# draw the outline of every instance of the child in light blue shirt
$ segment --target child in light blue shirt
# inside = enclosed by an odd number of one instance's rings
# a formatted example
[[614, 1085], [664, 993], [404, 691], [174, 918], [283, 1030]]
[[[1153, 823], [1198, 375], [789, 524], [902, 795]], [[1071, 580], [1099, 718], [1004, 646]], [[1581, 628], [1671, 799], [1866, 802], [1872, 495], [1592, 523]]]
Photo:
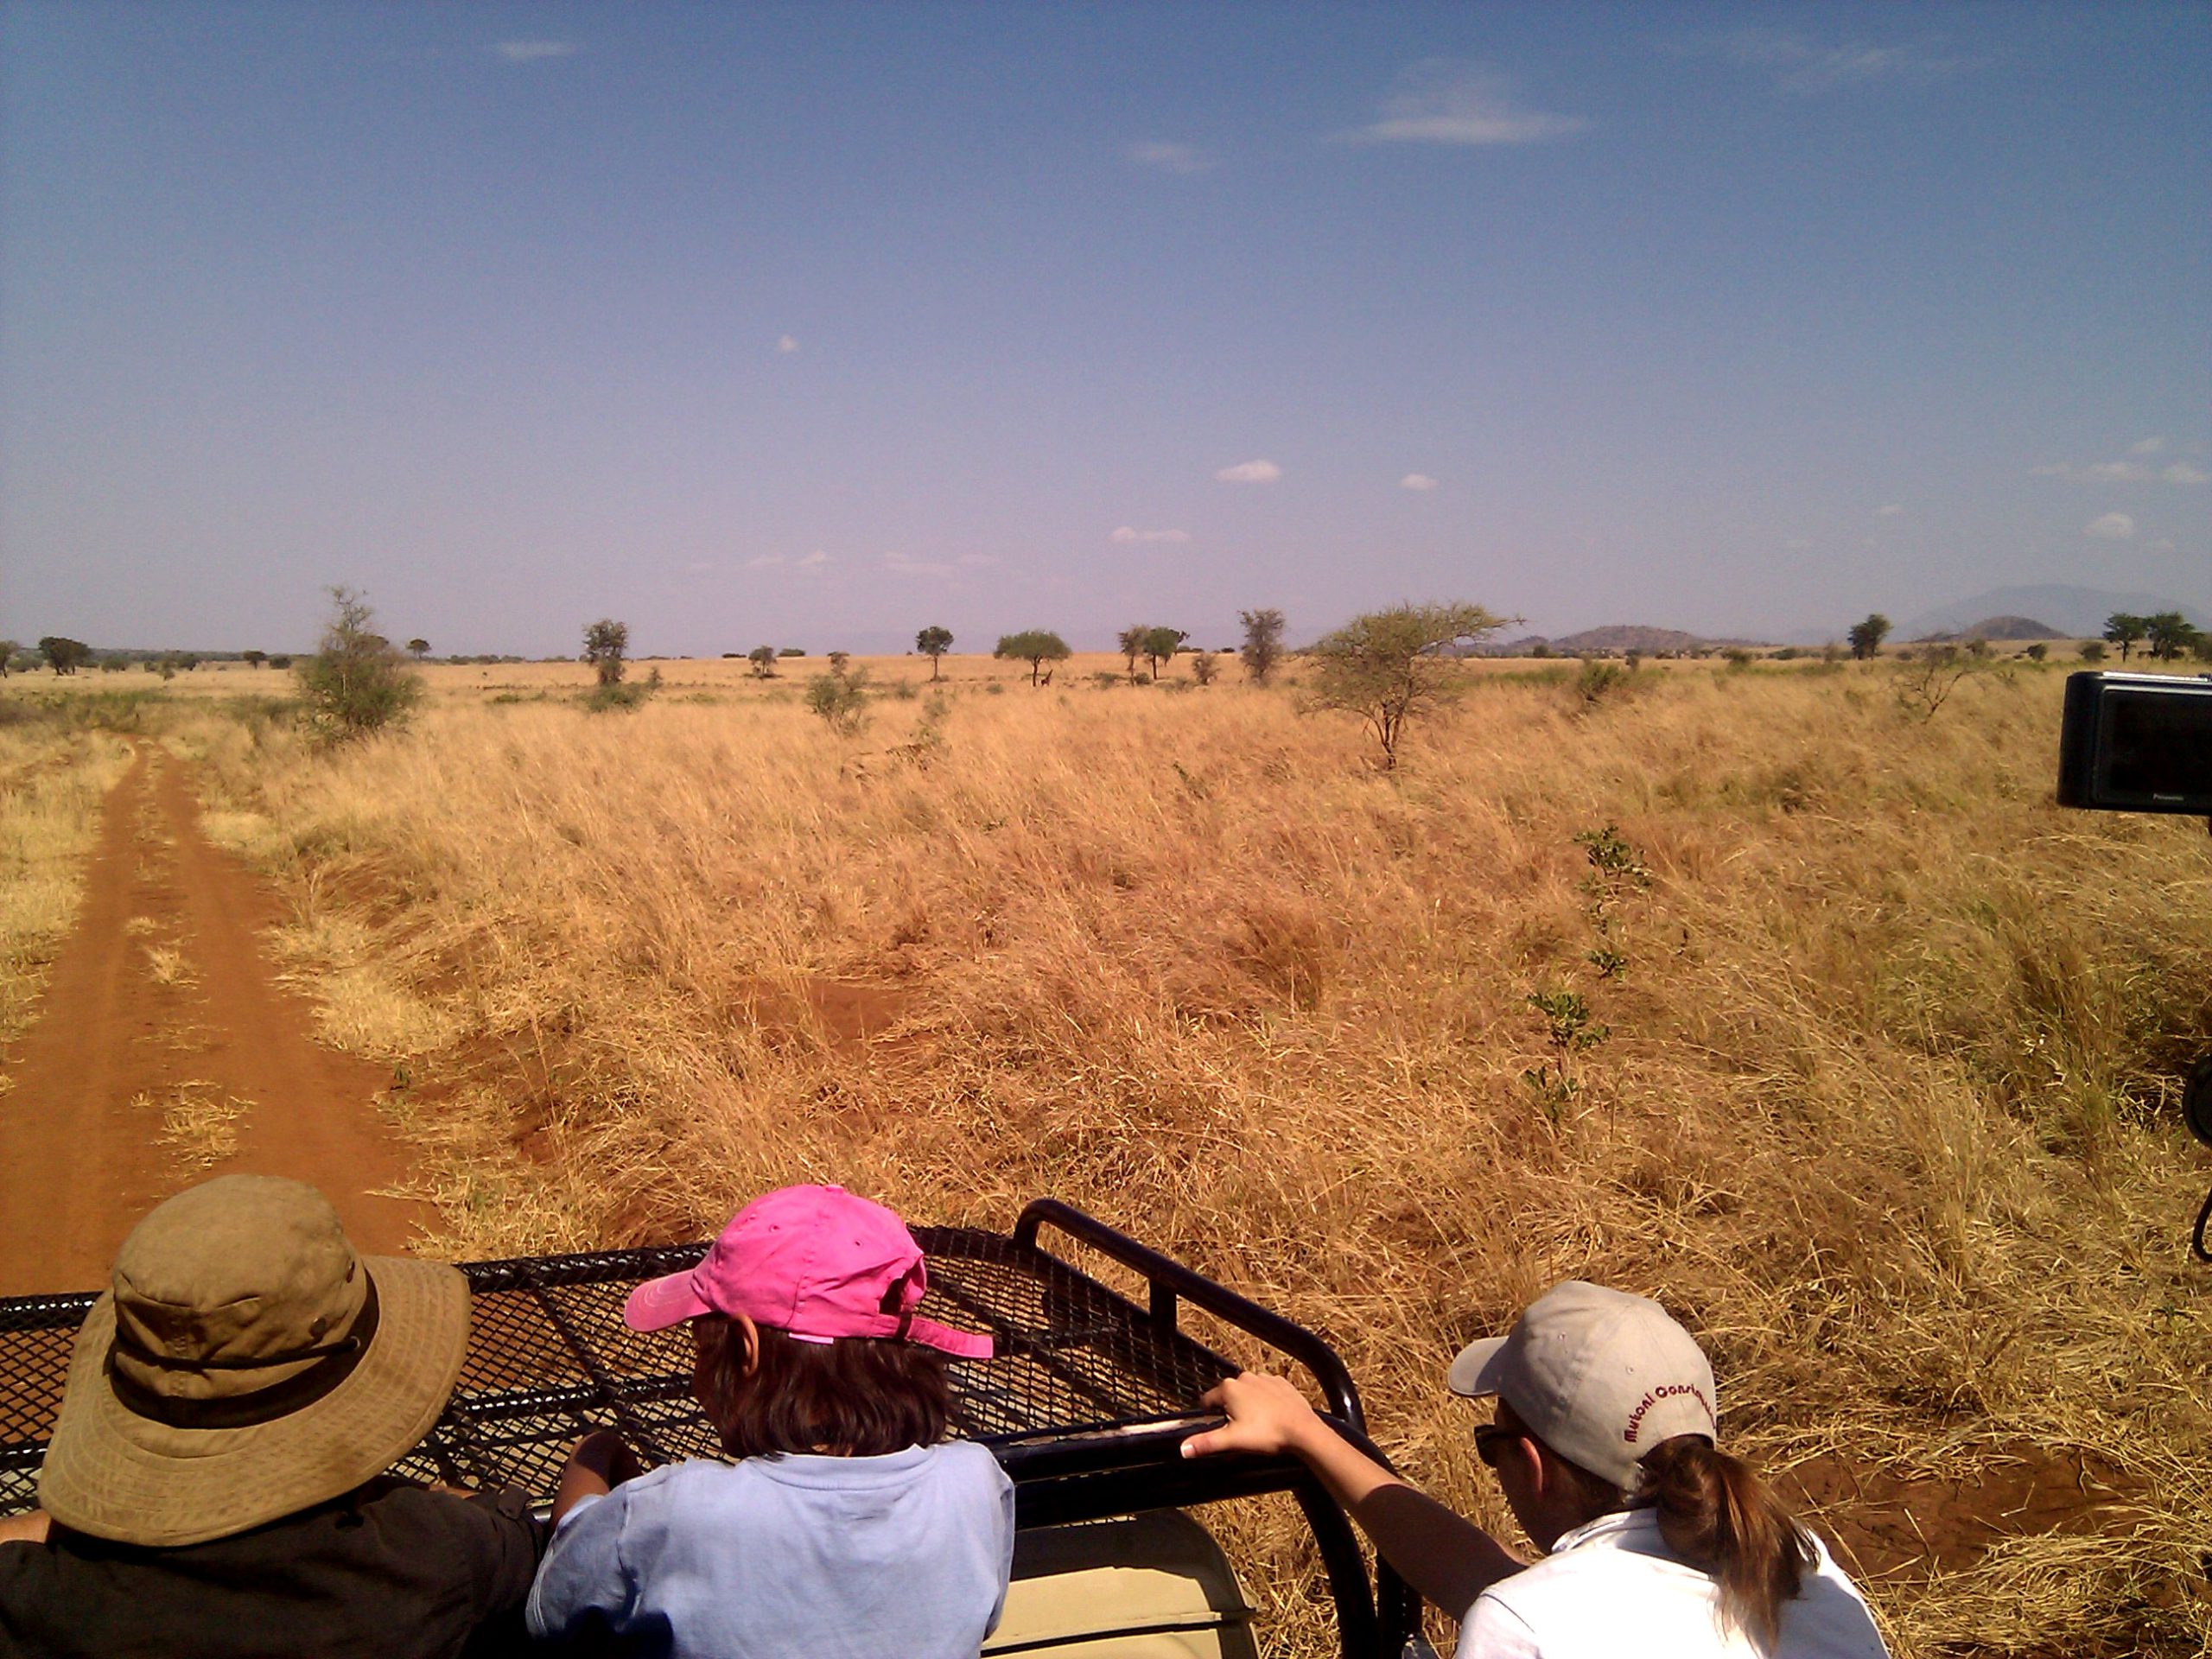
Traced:
[[641, 1475], [613, 1435], [588, 1436], [570, 1458], [554, 1509], [556, 1530], [529, 1599], [528, 1625], [539, 1637], [610, 1635], [631, 1651], [693, 1659], [791, 1656], [973, 1659], [1002, 1611], [1014, 1544], [1013, 1487], [986, 1447], [946, 1440], [950, 1399], [942, 1357], [988, 1357], [990, 1338], [952, 1330], [916, 1314], [926, 1281], [920, 1249], [894, 1214], [834, 1187], [780, 1188], [741, 1210], [696, 1268], [639, 1287], [624, 1310], [632, 1327], [650, 1332], [689, 1320], [695, 1343], [694, 1389], [735, 1464], [690, 1460]]

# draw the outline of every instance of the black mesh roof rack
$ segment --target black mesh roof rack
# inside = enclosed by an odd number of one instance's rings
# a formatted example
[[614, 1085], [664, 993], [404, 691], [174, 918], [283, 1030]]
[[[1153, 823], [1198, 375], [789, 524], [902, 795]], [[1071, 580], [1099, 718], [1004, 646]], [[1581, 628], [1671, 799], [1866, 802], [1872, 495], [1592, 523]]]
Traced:
[[[1319, 1337], [1071, 1207], [1048, 1198], [1028, 1205], [1009, 1236], [974, 1229], [915, 1227], [930, 1265], [929, 1312], [943, 1323], [995, 1338], [994, 1358], [950, 1363], [955, 1433], [990, 1446], [1015, 1483], [1019, 1525], [1046, 1526], [1286, 1490], [1294, 1494], [1313, 1528], [1337, 1606], [1344, 1655], [1395, 1656], [1419, 1626], [1415, 1598], [1386, 1567], [1372, 1584], [1349, 1521], [1294, 1459], [1227, 1456], [1186, 1461], [1178, 1447], [1205, 1415], [1199, 1396], [1236, 1366], [1179, 1328], [1179, 1306], [1187, 1301], [1311, 1371], [1335, 1426], [1367, 1447], [1358, 1392], [1338, 1357]], [[616, 1428], [646, 1465], [723, 1454], [691, 1395], [690, 1344], [681, 1330], [641, 1336], [621, 1323], [621, 1304], [634, 1283], [694, 1265], [706, 1247], [693, 1245], [461, 1263], [473, 1295], [469, 1351], [444, 1415], [393, 1473], [484, 1488], [516, 1483], [541, 1504], [550, 1502], [569, 1446], [589, 1428]], [[37, 1471], [64, 1389], [73, 1336], [95, 1298], [83, 1294], [0, 1300], [0, 1516], [34, 1507]], [[1126, 1299], [1040, 1244], [1046, 1226], [1144, 1276], [1147, 1305]]]

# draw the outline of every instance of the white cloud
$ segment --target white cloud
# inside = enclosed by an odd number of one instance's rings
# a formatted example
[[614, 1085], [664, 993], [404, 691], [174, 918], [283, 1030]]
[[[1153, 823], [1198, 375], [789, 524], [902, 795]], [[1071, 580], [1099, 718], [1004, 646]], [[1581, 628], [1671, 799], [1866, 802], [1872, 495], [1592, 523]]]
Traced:
[[1737, 67], [1766, 73], [1777, 92], [1809, 94], [1888, 81], [1928, 82], [1958, 68], [1958, 60], [1934, 55], [1914, 45], [1876, 46], [1857, 41], [1830, 45], [1780, 31], [1749, 29], [1723, 38], [1713, 49]]
[[1340, 137], [1360, 143], [1421, 143], [1471, 146], [1527, 143], [1569, 137], [1588, 125], [1584, 118], [1521, 109], [1513, 103], [1506, 78], [1480, 65], [1434, 58], [1413, 65], [1402, 73], [1384, 100], [1378, 120]]
[[1217, 164], [1213, 158], [1192, 146], [1175, 142], [1151, 141], [1130, 144], [1126, 153], [1129, 160], [1138, 164], [1178, 175], [1192, 175], [1209, 170]]
[[2146, 550], [2153, 551], [2173, 551], [2177, 544], [2172, 539], [2163, 537], [2149, 541], [2144, 543]]
[[498, 42], [492, 49], [510, 62], [538, 61], [575, 55], [581, 48], [575, 41], [550, 40], [511, 40]]
[[1438, 480], [1426, 474], [1413, 473], [1406, 475], [1400, 480], [1399, 487], [1404, 490], [1417, 492], [1433, 491], [1438, 487]]
[[686, 564], [683, 568], [685, 575], [698, 575], [711, 574], [718, 568], [713, 562], [696, 561]]
[[797, 561], [798, 568], [810, 569], [823, 568], [835, 561], [823, 550], [817, 548]]
[[2127, 539], [2134, 535], [2135, 521], [2129, 514], [2114, 512], [2104, 514], [2084, 527], [2086, 535], [2101, 539]]
[[[2186, 461], [2176, 461], [2158, 469], [2139, 459], [2122, 459], [2076, 466], [2064, 462], [2044, 463], [2030, 468], [2031, 476], [2073, 478], [2084, 482], [2101, 484], [2130, 484], [2161, 482], [2188, 487], [2212, 481], [2212, 474]], [[2153, 438], [2131, 445], [2131, 456], [2153, 455], [2166, 448], [2166, 440]]]
[[904, 576], [939, 579], [948, 578], [955, 575], [955, 566], [949, 563], [917, 560], [899, 551], [893, 550], [884, 553], [882, 567], [892, 574]]
[[783, 564], [786, 561], [781, 553], [758, 556], [747, 561], [744, 568], [747, 569], [760, 569]]
[[1901, 504], [1892, 503], [1883, 505], [1875, 511], [1874, 516], [1885, 518], [1893, 518], [1904, 516], [1905, 509]]
[[997, 565], [1001, 561], [995, 556], [971, 553], [960, 556], [956, 562], [961, 567], [987, 567]]
[[1124, 524], [1112, 531], [1109, 539], [1116, 543], [1182, 543], [1191, 540], [1188, 531], [1179, 529], [1141, 530]]
[[792, 335], [786, 334], [779, 337], [776, 345], [777, 353], [783, 354], [797, 353], [800, 349], [800, 342]]
[[1229, 483], [1270, 483], [1280, 480], [1283, 475], [1281, 468], [1271, 461], [1263, 458], [1224, 467], [1217, 471], [1215, 477], [1219, 481]]

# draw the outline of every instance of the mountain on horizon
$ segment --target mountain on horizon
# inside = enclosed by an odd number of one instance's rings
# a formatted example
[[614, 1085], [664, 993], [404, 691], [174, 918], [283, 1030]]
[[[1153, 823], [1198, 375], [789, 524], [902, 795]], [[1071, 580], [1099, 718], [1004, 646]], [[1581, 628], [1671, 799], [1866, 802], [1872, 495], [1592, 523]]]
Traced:
[[1893, 631], [1892, 639], [1915, 639], [1937, 633], [1961, 634], [1983, 620], [2002, 618], [2035, 618], [2066, 638], [2094, 638], [2102, 632], [2107, 617], [2116, 612], [2145, 614], [2177, 609], [2199, 626], [2212, 626], [2205, 613], [2170, 595], [2099, 589], [2068, 584], [2044, 584], [2000, 588], [1985, 591], [1901, 620]]

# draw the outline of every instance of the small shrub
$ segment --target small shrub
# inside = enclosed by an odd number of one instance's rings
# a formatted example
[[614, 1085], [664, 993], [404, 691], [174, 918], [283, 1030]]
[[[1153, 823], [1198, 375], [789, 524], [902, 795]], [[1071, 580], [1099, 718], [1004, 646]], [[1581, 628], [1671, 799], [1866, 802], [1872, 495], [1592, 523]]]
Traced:
[[1607, 697], [1624, 689], [1630, 682], [1630, 671], [1615, 663], [1588, 658], [1582, 662], [1575, 683], [1575, 690], [1586, 709], [1594, 708]]
[[[334, 608], [318, 652], [298, 665], [296, 675], [303, 706], [302, 720], [312, 734], [327, 744], [364, 736], [403, 721], [421, 698], [420, 677], [407, 671], [391, 643], [373, 631], [373, 613], [360, 594], [341, 586], [330, 588]], [[168, 678], [175, 670], [165, 663], [163, 678]]]
[[2106, 647], [2101, 641], [2091, 640], [2082, 644], [2079, 649], [2079, 660], [2087, 663], [2100, 663], [2106, 658]]
[[582, 705], [588, 713], [602, 713], [633, 709], [642, 705], [652, 694], [652, 687], [649, 684], [598, 683], [583, 694]]
[[1980, 658], [1949, 644], [1930, 644], [1909, 651], [1899, 661], [1893, 689], [1901, 709], [1923, 722], [1930, 721], [1963, 679], [1984, 666]]
[[849, 738], [858, 735], [867, 723], [868, 696], [866, 672], [843, 673], [834, 671], [810, 677], [807, 683], [804, 701], [808, 710], [819, 717], [839, 736]]
[[1216, 653], [1209, 650], [1199, 650], [1191, 656], [1191, 666], [1193, 678], [1198, 685], [1204, 686], [1211, 684], [1217, 677], [1219, 665]]

